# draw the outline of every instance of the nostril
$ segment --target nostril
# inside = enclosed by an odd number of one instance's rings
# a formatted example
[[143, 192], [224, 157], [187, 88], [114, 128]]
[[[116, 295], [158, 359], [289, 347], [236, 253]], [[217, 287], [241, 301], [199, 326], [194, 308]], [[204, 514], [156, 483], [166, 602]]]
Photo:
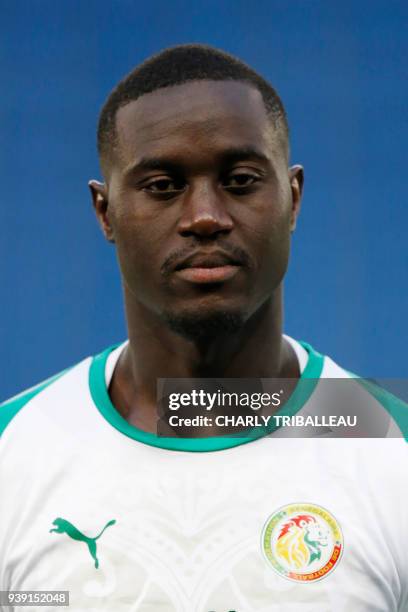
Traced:
[[179, 233], [182, 235], [193, 235], [208, 236], [217, 235], [221, 233], [229, 233], [233, 227], [232, 219], [226, 214], [218, 216], [205, 214], [206, 215], [200, 215], [198, 214], [191, 217], [180, 220], [179, 227]]
[[210, 241], [216, 240], [220, 235], [227, 235], [232, 231], [229, 229], [220, 229], [216, 231], [208, 232], [198, 231], [194, 229], [188, 229], [182, 230], [182, 228], [179, 232], [180, 236], [188, 238], [189, 237], [199, 237], [202, 239], [206, 239]]

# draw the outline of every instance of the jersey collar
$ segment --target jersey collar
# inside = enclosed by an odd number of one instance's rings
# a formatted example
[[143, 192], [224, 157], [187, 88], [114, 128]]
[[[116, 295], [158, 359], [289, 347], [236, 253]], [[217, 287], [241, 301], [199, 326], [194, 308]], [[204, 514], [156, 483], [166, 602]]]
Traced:
[[[91, 396], [96, 407], [109, 424], [126, 436], [144, 444], [168, 450], [194, 452], [207, 452], [224, 450], [248, 443], [272, 433], [278, 429], [277, 427], [259, 428], [259, 432], [248, 437], [224, 436], [201, 438], [182, 438], [164, 437], [144, 431], [127, 422], [119, 413], [112, 403], [105, 382], [105, 372], [106, 362], [110, 353], [120, 345], [114, 345], [94, 357], [91, 364], [89, 374], [89, 385]], [[288, 402], [274, 414], [279, 415], [294, 416], [306, 403], [314, 391], [323, 369], [324, 357], [305, 342], [300, 342], [308, 354], [308, 362], [299, 380], [308, 380], [307, 384], [303, 383], [297, 385]]]

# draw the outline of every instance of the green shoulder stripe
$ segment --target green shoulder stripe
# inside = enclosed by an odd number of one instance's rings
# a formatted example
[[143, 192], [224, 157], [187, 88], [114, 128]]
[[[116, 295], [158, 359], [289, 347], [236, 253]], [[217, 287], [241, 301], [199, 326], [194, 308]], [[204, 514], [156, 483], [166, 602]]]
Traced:
[[33, 387], [15, 396], [1, 404], [0, 405], [0, 436], [2, 435], [7, 426], [19, 411], [34, 397], [59, 378], [71, 368], [68, 368]]
[[379, 386], [373, 382], [366, 379], [357, 378], [358, 382], [385, 408], [400, 430], [406, 441], [408, 442], [408, 404], [395, 396], [390, 392]]

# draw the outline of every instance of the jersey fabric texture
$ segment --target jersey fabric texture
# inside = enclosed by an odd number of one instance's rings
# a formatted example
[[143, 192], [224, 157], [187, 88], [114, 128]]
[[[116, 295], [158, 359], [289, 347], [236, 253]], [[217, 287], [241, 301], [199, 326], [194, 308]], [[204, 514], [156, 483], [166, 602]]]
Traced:
[[[286, 438], [278, 430], [257, 439], [226, 437], [191, 439], [163, 438], [139, 430], [122, 418], [109, 400], [108, 385], [123, 345], [89, 358], [0, 406], [0, 590], [69, 590], [71, 611], [80, 612], [408, 612], [408, 490], [406, 483], [408, 456], [406, 440], [400, 435], [382, 439]], [[307, 345], [288, 339], [298, 356], [302, 379], [311, 381], [301, 396], [294, 391], [287, 414], [313, 414], [324, 379], [352, 377], [349, 373]], [[312, 578], [297, 579], [301, 567], [323, 562], [328, 540], [316, 527], [320, 516], [337, 536], [339, 552], [324, 565], [331, 570], [306, 574]], [[393, 400], [357, 380], [350, 381], [357, 395], [363, 395], [375, 411], [388, 409]], [[300, 510], [285, 522], [285, 507]], [[3, 605], [4, 612], [21, 609]]]

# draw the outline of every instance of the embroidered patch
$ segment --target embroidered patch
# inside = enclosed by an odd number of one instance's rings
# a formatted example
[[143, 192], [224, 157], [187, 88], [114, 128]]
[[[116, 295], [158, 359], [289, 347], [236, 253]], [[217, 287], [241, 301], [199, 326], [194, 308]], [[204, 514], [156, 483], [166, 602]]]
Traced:
[[293, 503], [279, 508], [268, 518], [262, 533], [262, 550], [267, 560], [275, 571], [280, 575], [290, 580], [298, 582], [308, 582], [320, 580], [332, 572], [340, 560], [343, 550], [343, 538], [340, 526], [334, 516], [323, 507], [309, 503]]

